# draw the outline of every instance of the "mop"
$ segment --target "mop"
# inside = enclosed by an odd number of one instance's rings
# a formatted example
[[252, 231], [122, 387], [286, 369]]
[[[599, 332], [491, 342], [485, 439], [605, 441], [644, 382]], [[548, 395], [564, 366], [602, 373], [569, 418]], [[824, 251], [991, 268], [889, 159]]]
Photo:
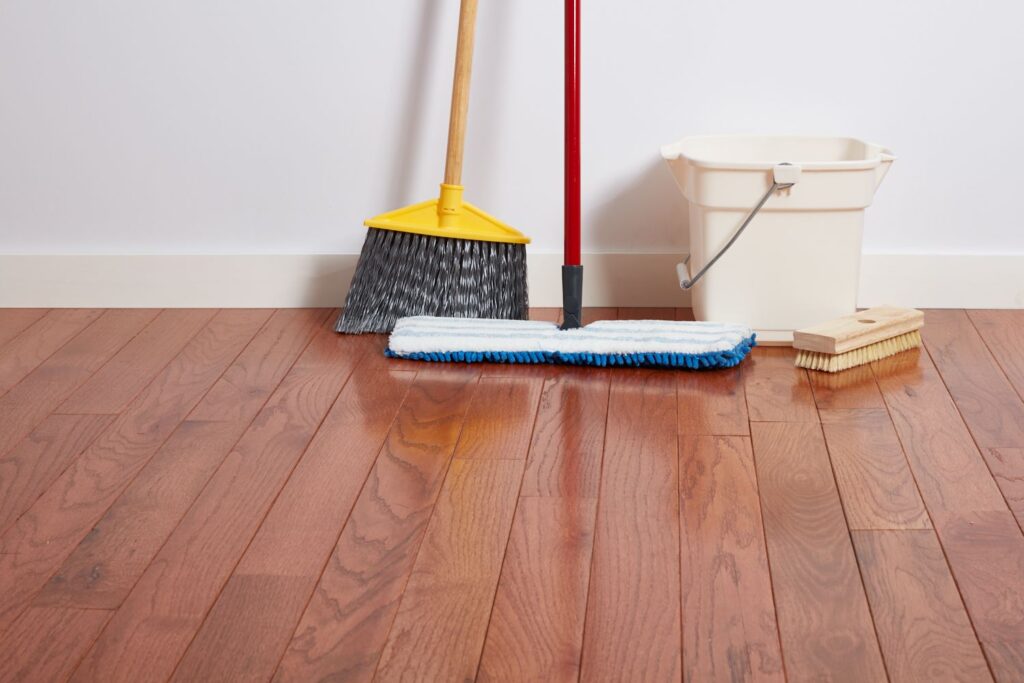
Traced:
[[736, 366], [755, 344], [755, 333], [747, 326], [721, 323], [644, 320], [634, 321], [598, 321], [582, 327], [582, 272], [580, 240], [580, 0], [565, 0], [565, 245], [562, 271], [563, 325], [538, 321], [483, 319], [417, 316], [398, 319], [385, 352], [389, 357], [442, 362], [552, 363], [606, 367], [658, 367], [697, 369]]

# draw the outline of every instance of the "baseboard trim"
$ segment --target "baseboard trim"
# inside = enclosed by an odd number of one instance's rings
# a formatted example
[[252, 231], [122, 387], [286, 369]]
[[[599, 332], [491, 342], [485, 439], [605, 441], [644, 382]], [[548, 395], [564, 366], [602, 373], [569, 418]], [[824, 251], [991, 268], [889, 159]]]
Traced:
[[[358, 258], [356, 254], [314, 255], [295, 254], [229, 255], [0, 255], [0, 307], [265, 307], [338, 306], [343, 301]], [[1024, 254], [997, 255], [864, 254], [862, 265], [860, 303], [864, 307], [888, 302], [917, 307], [1024, 308]], [[679, 289], [674, 268], [682, 255], [659, 253], [584, 254], [584, 304], [588, 306], [636, 306], [673, 307], [689, 305], [689, 295]], [[531, 253], [528, 260], [531, 304], [535, 306], [560, 306], [560, 254]]]

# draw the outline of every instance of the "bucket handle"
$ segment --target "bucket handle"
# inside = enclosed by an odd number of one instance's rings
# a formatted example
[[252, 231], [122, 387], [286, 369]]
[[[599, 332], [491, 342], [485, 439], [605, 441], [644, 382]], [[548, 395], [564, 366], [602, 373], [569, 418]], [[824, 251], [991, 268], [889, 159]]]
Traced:
[[680, 287], [684, 290], [690, 290], [704, 275], [732, 246], [773, 194], [778, 190], [790, 188], [799, 180], [801, 167], [785, 162], [776, 165], [773, 169], [773, 177], [772, 184], [750, 212], [736, 231], [724, 246], [704, 266], [694, 277], [689, 277], [688, 261], [677, 265], [677, 273], [680, 279]]

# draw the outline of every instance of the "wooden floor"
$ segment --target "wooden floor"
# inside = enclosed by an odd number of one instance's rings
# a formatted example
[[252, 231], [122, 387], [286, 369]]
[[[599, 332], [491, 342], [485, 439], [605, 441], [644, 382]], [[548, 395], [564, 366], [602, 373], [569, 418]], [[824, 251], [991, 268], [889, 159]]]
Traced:
[[[926, 316], [925, 348], [833, 377], [794, 369], [791, 349], [759, 348], [738, 369], [701, 372], [421, 364], [384, 359], [382, 336], [336, 336], [327, 310], [5, 310], [0, 311], [0, 681], [487, 680], [807, 681], [1023, 681], [1024, 666], [1024, 311], [933, 311]], [[587, 317], [687, 317], [688, 310], [594, 308]]]

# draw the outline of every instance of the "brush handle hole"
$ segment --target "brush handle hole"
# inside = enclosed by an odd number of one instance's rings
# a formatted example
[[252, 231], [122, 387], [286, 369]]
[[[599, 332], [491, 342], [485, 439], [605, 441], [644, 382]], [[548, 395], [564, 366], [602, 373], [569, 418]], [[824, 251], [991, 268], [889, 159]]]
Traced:
[[859, 323], [868, 324], [873, 324], [877, 322], [876, 320], [870, 319], [862, 319], [858, 320]]

